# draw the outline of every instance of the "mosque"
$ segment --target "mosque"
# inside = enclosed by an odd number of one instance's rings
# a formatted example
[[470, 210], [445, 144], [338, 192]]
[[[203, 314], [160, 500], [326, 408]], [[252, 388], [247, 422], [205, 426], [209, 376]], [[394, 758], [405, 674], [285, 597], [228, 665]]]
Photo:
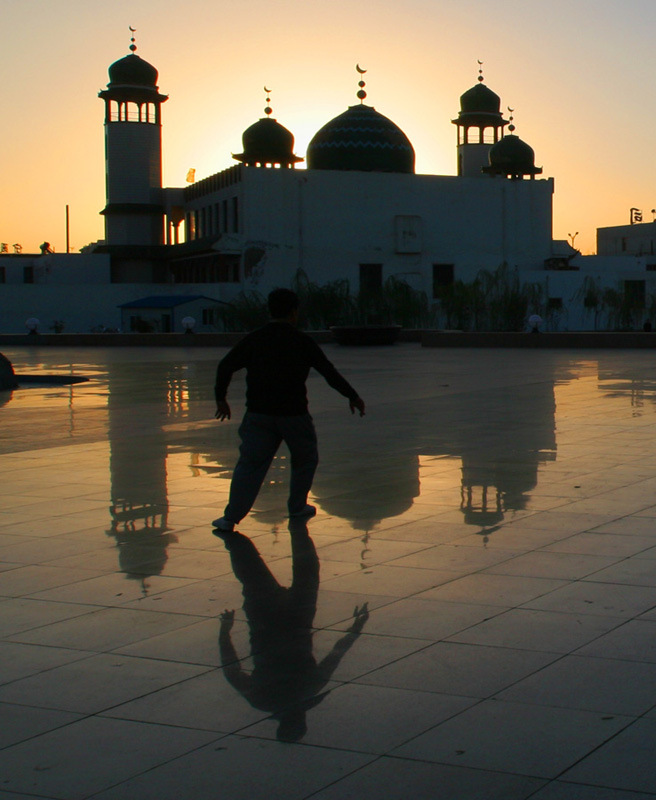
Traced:
[[553, 178], [543, 178], [532, 148], [516, 135], [512, 118], [503, 119], [500, 97], [487, 86], [480, 70], [477, 83], [460, 97], [460, 110], [452, 122], [456, 130], [456, 175], [416, 175], [414, 147], [400, 127], [366, 102], [364, 71], [358, 66], [357, 102], [316, 131], [304, 157], [294, 153], [294, 135], [273, 117], [269, 94], [264, 116], [242, 133], [242, 153], [233, 154], [235, 165], [183, 187], [162, 186], [162, 133], [164, 104], [169, 98], [158, 89], [158, 70], [137, 54], [133, 38], [130, 53], [109, 66], [109, 83], [99, 95], [105, 106], [106, 197], [105, 239], [80, 254], [0, 255], [0, 281], [5, 299], [0, 331], [24, 331], [26, 318], [62, 320], [67, 330], [87, 331], [100, 325], [130, 330], [146, 323], [155, 331], [182, 330], [182, 318], [192, 316], [199, 331], [214, 329], [217, 309], [243, 292], [289, 285], [300, 269], [316, 285], [347, 279], [353, 292], [381, 287], [390, 276], [404, 281], [435, 302], [441, 287], [457, 280], [470, 281], [483, 269], [492, 271], [504, 264], [524, 281], [540, 282], [545, 287], [547, 307], [568, 312], [552, 315], [553, 328], [586, 328], [585, 305], [573, 310], [571, 298], [586, 276], [615, 284], [619, 278], [646, 286], [649, 255], [583, 257], [566, 242], [552, 240]]

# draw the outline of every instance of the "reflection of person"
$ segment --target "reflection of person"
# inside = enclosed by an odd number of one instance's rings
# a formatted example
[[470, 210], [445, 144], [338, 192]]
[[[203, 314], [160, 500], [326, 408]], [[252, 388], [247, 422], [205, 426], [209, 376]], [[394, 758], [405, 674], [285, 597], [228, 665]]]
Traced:
[[271, 573], [251, 540], [238, 532], [227, 532], [221, 535], [230, 554], [234, 573], [243, 585], [244, 608], [250, 629], [251, 654], [253, 666], [250, 674], [243, 670], [231, 639], [231, 632], [234, 621], [234, 610], [226, 610], [221, 616], [219, 642], [222, 666], [226, 679], [253, 707], [271, 713], [278, 722], [277, 738], [287, 741], [298, 741], [306, 732], [306, 712], [320, 703], [328, 693], [323, 690], [342, 658], [358, 637], [368, 618], [367, 604], [355, 609], [353, 622], [347, 633], [337, 641], [330, 653], [318, 664], [313, 654], [313, 637], [312, 624], [315, 616], [319, 583], [319, 563], [315, 548], [304, 523], [290, 522], [293, 570], [291, 587], [282, 587]]
[[291, 473], [288, 509], [290, 517], [311, 517], [317, 510], [306, 502], [318, 461], [317, 440], [312, 419], [308, 412], [308, 402], [305, 384], [311, 367], [315, 368], [333, 388], [349, 399], [350, 410], [364, 415], [365, 405], [357, 393], [335, 368], [312, 338], [297, 330], [299, 303], [297, 295], [288, 289], [276, 289], [269, 294], [268, 303], [272, 322], [246, 336], [218, 365], [215, 388], [217, 407], [216, 417], [220, 420], [229, 419], [232, 414], [225, 396], [233, 373], [243, 368], [247, 370], [246, 412], [239, 430], [241, 439], [240, 456], [234, 471], [228, 504], [222, 517], [212, 522], [215, 528], [230, 530], [250, 511], [272, 460], [282, 441], [288, 446], [291, 457]]

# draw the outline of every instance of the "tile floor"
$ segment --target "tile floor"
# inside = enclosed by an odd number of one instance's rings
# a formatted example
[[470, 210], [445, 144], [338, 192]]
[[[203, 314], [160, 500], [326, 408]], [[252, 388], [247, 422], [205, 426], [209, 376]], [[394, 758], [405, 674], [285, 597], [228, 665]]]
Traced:
[[366, 418], [351, 417], [345, 401], [313, 374], [308, 385], [322, 450], [313, 499], [320, 512], [306, 525], [289, 529], [284, 515], [288, 460], [281, 452], [241, 533], [223, 540], [212, 535], [209, 521], [219, 515], [226, 500], [243, 404], [243, 376], [236, 376], [231, 391], [233, 422], [213, 420], [212, 383], [218, 352], [201, 349], [5, 349], [18, 372], [76, 372], [92, 380], [69, 387], [35, 386], [0, 395], [0, 800], [129, 800], [276, 800], [436, 800], [639, 800], [656, 796], [656, 361], [645, 351], [443, 350], [405, 344], [381, 349], [326, 347], [327, 353], [368, 402]]

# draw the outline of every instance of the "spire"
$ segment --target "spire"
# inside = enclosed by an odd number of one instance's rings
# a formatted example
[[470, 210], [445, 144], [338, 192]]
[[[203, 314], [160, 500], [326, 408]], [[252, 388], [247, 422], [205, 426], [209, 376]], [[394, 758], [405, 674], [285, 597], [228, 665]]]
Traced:
[[[366, 84], [362, 77], [358, 83], [359, 89], [357, 96], [362, 105], [364, 101], [364, 99], [368, 96], [364, 88]], [[363, 69], [356, 63], [356, 70], [360, 76], [364, 75], [368, 71]]]
[[[132, 36], [130, 40], [131, 43], [129, 47], [130, 51], [131, 51], [133, 55], [137, 49], [137, 47], [135, 43], [135, 38], [132, 34]], [[136, 29], [135, 29], [130, 26], [129, 25], [129, 29], [131, 32], [133, 34], [136, 32]]]
[[266, 106], [263, 112], [267, 115], [268, 119], [272, 113], [270, 93], [271, 93], [271, 89], [269, 89], [264, 85], [264, 90], [266, 94]]

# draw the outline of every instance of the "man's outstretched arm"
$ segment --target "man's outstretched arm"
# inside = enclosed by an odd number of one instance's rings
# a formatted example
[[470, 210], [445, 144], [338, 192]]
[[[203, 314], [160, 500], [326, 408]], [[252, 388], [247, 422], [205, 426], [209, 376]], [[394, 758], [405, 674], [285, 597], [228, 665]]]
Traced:
[[356, 391], [338, 371], [317, 344], [313, 343], [313, 356], [312, 365], [324, 378], [329, 385], [341, 394], [349, 399], [349, 404], [352, 415], [357, 409], [362, 417], [365, 413], [365, 404]]

